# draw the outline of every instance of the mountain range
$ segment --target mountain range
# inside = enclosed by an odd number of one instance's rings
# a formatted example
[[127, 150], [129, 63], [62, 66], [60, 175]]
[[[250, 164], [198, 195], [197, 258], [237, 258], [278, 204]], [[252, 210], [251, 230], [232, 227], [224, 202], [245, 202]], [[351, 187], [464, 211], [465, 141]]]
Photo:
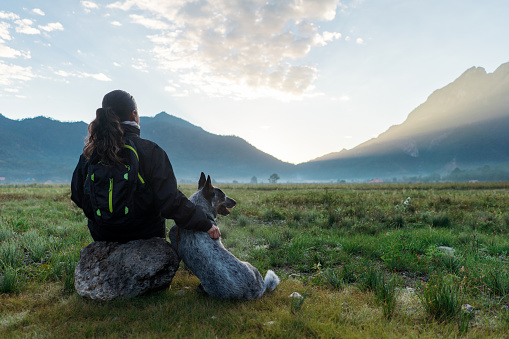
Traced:
[[[308, 162], [296, 165], [283, 162], [251, 145], [240, 137], [215, 135], [172, 115], [163, 112], [153, 117], [141, 117], [141, 136], [157, 143], [168, 153], [178, 179], [182, 182], [195, 182], [202, 171], [208, 173], [218, 181], [229, 181], [248, 182], [255, 176], [259, 182], [266, 182], [272, 173], [277, 173], [283, 182], [338, 181], [361, 181], [376, 178], [390, 179], [408, 176], [425, 176], [433, 173], [444, 174], [450, 172], [456, 168], [469, 169], [487, 165], [497, 165], [509, 162], [509, 66], [507, 62], [492, 73], [488, 73], [481, 67], [472, 67], [447, 86], [432, 93], [425, 102], [411, 112], [402, 124], [390, 127], [386, 132], [351, 149], [328, 154]], [[83, 122], [68, 123], [42, 117], [19, 120], [12, 120], [0, 115], [0, 182], [18, 182], [35, 181], [69, 182], [87, 134], [87, 124]]]
[[491, 74], [478, 66], [469, 69], [453, 82], [431, 94], [426, 101], [410, 113], [405, 121], [400, 125], [390, 127], [386, 132], [352, 149], [326, 155], [299, 166], [299, 171], [304, 174], [312, 172], [314, 177], [319, 180], [339, 178], [358, 179], [377, 177], [389, 178], [394, 177], [448, 173], [456, 168], [469, 169], [486, 165], [496, 165], [509, 162], [509, 63], [504, 63]]

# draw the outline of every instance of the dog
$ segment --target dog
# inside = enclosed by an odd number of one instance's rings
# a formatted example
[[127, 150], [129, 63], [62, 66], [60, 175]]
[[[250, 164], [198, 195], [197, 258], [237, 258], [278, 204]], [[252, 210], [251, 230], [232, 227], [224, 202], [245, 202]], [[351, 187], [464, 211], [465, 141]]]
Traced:
[[[190, 270], [200, 279], [201, 283], [199, 287], [209, 295], [221, 299], [254, 299], [259, 298], [267, 291], [273, 291], [279, 283], [279, 278], [272, 270], [268, 270], [264, 280], [256, 268], [247, 262], [240, 261], [224, 247], [220, 239], [211, 239], [207, 232], [185, 230], [175, 225], [170, 229], [169, 236], [172, 245], [176, 250], [179, 256]], [[202, 209], [210, 220], [215, 220], [218, 214], [225, 216], [230, 214], [229, 209], [236, 205], [236, 201], [228, 197], [218, 188], [212, 186], [210, 176], [205, 179], [205, 175], [202, 171], [199, 181], [197, 191], [189, 198], [197, 207]]]

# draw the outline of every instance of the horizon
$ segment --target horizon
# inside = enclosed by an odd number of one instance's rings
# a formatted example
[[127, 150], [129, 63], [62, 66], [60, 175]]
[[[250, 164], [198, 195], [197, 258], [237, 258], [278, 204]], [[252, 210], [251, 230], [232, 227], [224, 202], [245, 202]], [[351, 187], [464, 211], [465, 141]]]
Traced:
[[238, 136], [260, 150], [286, 162], [301, 163], [344, 149], [351, 149], [383, 133], [391, 126], [400, 124], [435, 91], [452, 82], [472, 66], [483, 67], [489, 74], [506, 61], [509, 46], [500, 42], [508, 40], [509, 24], [503, 15], [509, 4], [494, 0], [485, 2], [463, 1], [412, 3], [400, 0], [366, 1], [308, 1], [232, 3], [225, 7], [221, 1], [185, 2], [178, 4], [133, 0], [99, 2], [92, 1], [68, 2], [60, 0], [45, 4], [33, 0], [7, 1], [0, 12], [0, 113], [10, 119], [17, 120], [42, 116], [65, 122], [90, 122], [105, 93], [118, 88], [128, 91], [136, 98], [141, 116], [152, 117], [161, 112], [166, 112], [214, 134]]

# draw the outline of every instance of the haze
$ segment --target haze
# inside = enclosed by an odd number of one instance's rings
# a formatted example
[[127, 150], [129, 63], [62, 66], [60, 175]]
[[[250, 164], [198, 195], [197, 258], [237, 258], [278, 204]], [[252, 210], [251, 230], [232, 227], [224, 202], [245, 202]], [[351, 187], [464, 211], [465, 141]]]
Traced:
[[346, 148], [351, 148], [400, 123], [435, 90], [451, 82], [472, 66], [482, 66], [490, 73], [507, 60], [509, 26], [506, 15], [509, 5], [504, 1], [339, 1], [184, 1], [137, 0], [104, 1], [52, 1], [4, 0], [0, 12], [0, 113], [14, 120], [41, 115], [64, 121], [92, 121], [104, 93], [120, 87], [135, 95], [141, 115], [153, 116], [162, 111], [175, 115], [216, 134], [240, 136], [256, 147], [283, 160], [298, 163]]

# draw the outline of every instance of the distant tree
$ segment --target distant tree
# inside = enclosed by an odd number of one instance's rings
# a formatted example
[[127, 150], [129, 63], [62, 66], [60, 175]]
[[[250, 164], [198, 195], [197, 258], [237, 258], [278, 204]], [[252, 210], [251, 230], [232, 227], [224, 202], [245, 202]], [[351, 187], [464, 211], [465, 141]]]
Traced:
[[251, 184], [255, 185], [259, 182], [257, 182], [257, 177], [255, 176], [253, 176], [250, 181]]
[[278, 174], [274, 173], [269, 177], [269, 183], [275, 184], [276, 182], [277, 184], [277, 180], [281, 179], [280, 178]]

